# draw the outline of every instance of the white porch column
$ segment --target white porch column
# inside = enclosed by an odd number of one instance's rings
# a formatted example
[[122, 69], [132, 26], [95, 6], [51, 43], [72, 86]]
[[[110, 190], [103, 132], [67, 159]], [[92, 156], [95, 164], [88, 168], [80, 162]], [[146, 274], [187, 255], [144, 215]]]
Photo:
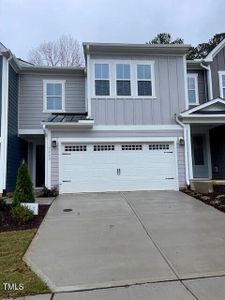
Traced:
[[45, 186], [49, 189], [51, 189], [51, 132], [50, 130], [45, 128], [44, 130], [45, 132]]
[[185, 127], [187, 139], [187, 143], [186, 148], [187, 146], [188, 162], [189, 176], [189, 180], [193, 179], [193, 171], [192, 154], [192, 150], [191, 135], [191, 131], [190, 124], [186, 124], [184, 125]]

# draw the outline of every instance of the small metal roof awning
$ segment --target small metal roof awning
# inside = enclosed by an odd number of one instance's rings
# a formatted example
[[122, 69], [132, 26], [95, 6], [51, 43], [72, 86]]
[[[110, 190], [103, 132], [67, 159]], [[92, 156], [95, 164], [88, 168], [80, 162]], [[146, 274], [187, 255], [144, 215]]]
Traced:
[[183, 121], [182, 122], [187, 124], [192, 123], [207, 124], [211, 123], [212, 124], [216, 124], [225, 123], [225, 100], [221, 98], [216, 98], [205, 103], [190, 109], [183, 112], [179, 115], [179, 119]]
[[46, 127], [79, 127], [88, 128], [93, 127], [94, 123], [94, 120], [88, 116], [86, 112], [84, 113], [53, 113], [50, 115], [48, 117], [46, 121], [42, 121], [42, 124]]

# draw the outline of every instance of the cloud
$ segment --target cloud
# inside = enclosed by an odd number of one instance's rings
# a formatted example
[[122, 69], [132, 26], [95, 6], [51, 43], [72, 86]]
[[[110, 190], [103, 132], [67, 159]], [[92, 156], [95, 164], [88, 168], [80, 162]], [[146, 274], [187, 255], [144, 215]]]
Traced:
[[18, 56], [26, 58], [29, 50], [36, 46], [44, 40], [53, 40], [63, 34], [70, 34], [80, 41], [117, 42], [124, 42], [143, 43], [151, 39], [159, 32], [170, 32], [174, 38], [181, 37], [188, 43], [192, 43], [195, 45], [200, 42], [206, 41], [216, 33], [225, 31], [224, 22], [225, 0], [219, 0], [138, 0], [44, 0], [0, 0], [0, 18], [1, 22], [0, 33], [0, 40]]

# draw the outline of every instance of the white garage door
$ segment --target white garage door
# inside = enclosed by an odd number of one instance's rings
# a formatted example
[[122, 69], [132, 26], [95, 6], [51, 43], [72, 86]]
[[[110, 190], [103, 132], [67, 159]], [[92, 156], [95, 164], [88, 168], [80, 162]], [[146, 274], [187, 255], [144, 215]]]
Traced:
[[66, 144], [62, 145], [61, 168], [61, 184], [60, 193], [115, 191], [150, 190], [177, 189], [176, 167], [176, 163], [174, 147], [174, 143], [114, 143], [100, 144]]

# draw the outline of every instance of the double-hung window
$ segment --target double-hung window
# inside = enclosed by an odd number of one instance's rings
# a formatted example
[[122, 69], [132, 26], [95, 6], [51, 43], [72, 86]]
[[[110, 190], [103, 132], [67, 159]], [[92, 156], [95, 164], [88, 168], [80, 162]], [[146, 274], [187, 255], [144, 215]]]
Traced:
[[99, 63], [95, 64], [95, 96], [110, 96], [110, 89], [109, 70], [109, 64], [102, 64]]
[[195, 74], [188, 74], [187, 77], [187, 81], [188, 97], [189, 105], [198, 105], [199, 103], [198, 86], [198, 75], [197, 73]]
[[225, 99], [225, 71], [219, 71], [219, 75], [220, 89], [220, 97]]
[[152, 76], [151, 65], [149, 64], [137, 64], [137, 82], [138, 96], [151, 96], [153, 95], [152, 90]]
[[116, 92], [117, 96], [131, 96], [131, 79], [130, 64], [116, 64]]
[[63, 80], [47, 80], [49, 81], [44, 81], [44, 111], [57, 112], [64, 111], [65, 93], [65, 81]]

